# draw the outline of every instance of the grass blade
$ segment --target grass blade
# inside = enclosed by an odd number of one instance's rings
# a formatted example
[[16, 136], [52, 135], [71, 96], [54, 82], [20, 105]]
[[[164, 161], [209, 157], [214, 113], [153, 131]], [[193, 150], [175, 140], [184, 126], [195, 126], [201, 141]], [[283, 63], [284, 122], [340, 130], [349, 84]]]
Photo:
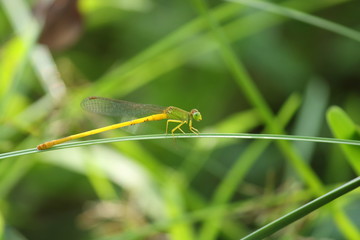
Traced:
[[315, 26], [319, 27], [346, 37], [353, 40], [360, 42], [360, 33], [357, 31], [351, 29], [344, 26], [312, 15], [299, 11], [268, 2], [261, 1], [255, 0], [226, 0], [229, 1], [239, 3], [253, 7], [259, 9], [281, 15], [289, 18], [298, 20], [309, 24]]
[[256, 231], [241, 239], [244, 240], [253, 240], [262, 239], [269, 236], [279, 230], [312, 212], [317, 209], [331, 202], [349, 192], [359, 187], [360, 185], [360, 176], [341, 186], [306, 204], [284, 216], [268, 224]]
[[3, 159], [18, 156], [57, 150], [69, 148], [100, 144], [119, 142], [128, 141], [151, 140], [165, 139], [182, 138], [222, 138], [243, 139], [247, 139], [278, 140], [295, 141], [316, 142], [323, 143], [342, 144], [349, 145], [360, 146], [360, 141], [354, 140], [340, 139], [319, 137], [303, 136], [286, 135], [272, 134], [260, 134], [240, 133], [242, 134], [234, 133], [223, 133], [219, 134], [215, 133], [203, 133], [198, 135], [192, 134], [178, 134], [172, 135], [164, 134], [142, 135], [131, 136], [100, 139], [75, 142], [60, 144], [49, 149], [40, 151], [35, 148], [28, 149], [0, 154], [0, 159]]

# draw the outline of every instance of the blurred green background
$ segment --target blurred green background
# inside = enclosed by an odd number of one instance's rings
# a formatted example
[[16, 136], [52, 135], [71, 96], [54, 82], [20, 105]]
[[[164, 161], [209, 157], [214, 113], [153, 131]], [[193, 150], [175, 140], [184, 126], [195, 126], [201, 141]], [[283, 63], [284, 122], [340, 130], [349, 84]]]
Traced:
[[[0, 0], [0, 153], [35, 147], [42, 142], [114, 123], [116, 119], [93, 115], [80, 110], [80, 101], [87, 96], [100, 96], [165, 106], [175, 106], [188, 110], [196, 108], [201, 111], [204, 120], [193, 125], [203, 133], [271, 133], [358, 139], [360, 75], [360, 2], [347, 0], [317, 1], [304, 0], [270, 1], [283, 10], [294, 9], [308, 14], [303, 23], [284, 10], [282, 15], [272, 13], [269, 6], [262, 10], [245, 5], [216, 0], [171, 1], [167, 0], [70, 0], [46, 1]], [[279, 143], [263, 140], [191, 138], [123, 142], [39, 153], [0, 160], [0, 239], [221, 239], [238, 239], [359, 174], [359, 149], [321, 143]], [[330, 207], [325, 207], [276, 233], [272, 239], [354, 239], [360, 235], [359, 191], [344, 196]], [[165, 132], [165, 121], [141, 124], [136, 130], [136, 134], [156, 134]], [[134, 134], [130, 131], [116, 130], [87, 138], [104, 138]]]

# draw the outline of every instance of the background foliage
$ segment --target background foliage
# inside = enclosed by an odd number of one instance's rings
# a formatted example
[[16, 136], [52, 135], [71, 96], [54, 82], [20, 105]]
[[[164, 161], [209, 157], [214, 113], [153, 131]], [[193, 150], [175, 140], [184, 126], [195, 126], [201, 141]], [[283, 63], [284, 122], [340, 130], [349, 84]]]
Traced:
[[[62, 5], [69, 1], [56, 1], [50, 9], [36, 1], [2, 0], [0, 10], [0, 142], [0, 152], [7, 152], [34, 147], [41, 142], [113, 123], [117, 120], [89, 114], [81, 111], [79, 104], [84, 97], [94, 95], [167, 106], [172, 105], [185, 109], [198, 108], [204, 117], [195, 127], [203, 133], [269, 133], [358, 139], [360, 75], [360, 37], [359, 1], [342, 0], [322, 1], [298, 0], [265, 2], [240, 0], [234, 2], [194, 0], [190, 1], [112, 0], [105, 1], [79, 0], [76, 5]], [[313, 143], [290, 143], [281, 141], [191, 138], [123, 142], [46, 152], [0, 160], [0, 235], [5, 239], [238, 239], [360, 174], [358, 147]], [[359, 191], [354, 191], [274, 234], [272, 239], [360, 239]], [[103, 138], [130, 135], [134, 132], [144, 134], [164, 133], [165, 122], [155, 122], [133, 129], [110, 131], [91, 138]], [[44, 12], [48, 14], [48, 21], [33, 21], [33, 11], [41, 18]]]

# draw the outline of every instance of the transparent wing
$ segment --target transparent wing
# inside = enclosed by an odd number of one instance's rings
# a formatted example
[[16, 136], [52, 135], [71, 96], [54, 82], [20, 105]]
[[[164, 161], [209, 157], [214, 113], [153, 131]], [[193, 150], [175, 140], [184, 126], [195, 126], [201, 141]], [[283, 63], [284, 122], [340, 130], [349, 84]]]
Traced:
[[125, 117], [129, 118], [136, 117], [142, 117], [149, 116], [155, 114], [163, 113], [166, 108], [160, 106], [148, 104], [140, 104], [126, 101], [122, 100], [117, 100], [108, 98], [100, 97], [88, 97], [82, 101], [81, 106], [84, 109], [90, 112], [110, 116], [121, 117], [121, 118]]

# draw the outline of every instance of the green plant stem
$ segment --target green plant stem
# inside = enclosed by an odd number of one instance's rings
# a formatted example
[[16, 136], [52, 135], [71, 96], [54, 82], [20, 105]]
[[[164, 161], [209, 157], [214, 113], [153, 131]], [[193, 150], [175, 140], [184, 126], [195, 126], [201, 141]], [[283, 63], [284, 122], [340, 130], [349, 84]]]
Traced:
[[308, 203], [278, 219], [268, 224], [243, 238], [241, 240], [255, 240], [262, 239], [269, 236], [279, 230], [312, 212], [313, 211], [331, 202], [337, 198], [359, 187], [360, 185], [360, 176], [351, 181], [316, 199]]
[[202, 133], [197, 135], [193, 134], [177, 134], [173, 135], [165, 134], [141, 135], [100, 139], [83, 141], [71, 142], [57, 145], [47, 150], [37, 150], [36, 148], [26, 149], [18, 151], [9, 152], [0, 154], [0, 159], [3, 159], [18, 156], [57, 150], [69, 148], [100, 144], [128, 141], [149, 140], [181, 138], [222, 138], [245, 139], [251, 139], [274, 140], [299, 141], [324, 143], [341, 144], [360, 146], [360, 141], [354, 140], [341, 139], [329, 138], [306, 136], [283, 135], [273, 134], [251, 134], [243, 133], [239, 134], [235, 133], [224, 133], [220, 134], [210, 133]]
[[226, 1], [239, 3], [269, 12], [270, 12], [294, 19], [330, 31], [354, 40], [360, 42], [360, 33], [357, 31], [351, 29], [344, 26], [309, 14], [289, 8], [280, 6], [276, 4], [269, 2], [254, 0], [228, 0]]

